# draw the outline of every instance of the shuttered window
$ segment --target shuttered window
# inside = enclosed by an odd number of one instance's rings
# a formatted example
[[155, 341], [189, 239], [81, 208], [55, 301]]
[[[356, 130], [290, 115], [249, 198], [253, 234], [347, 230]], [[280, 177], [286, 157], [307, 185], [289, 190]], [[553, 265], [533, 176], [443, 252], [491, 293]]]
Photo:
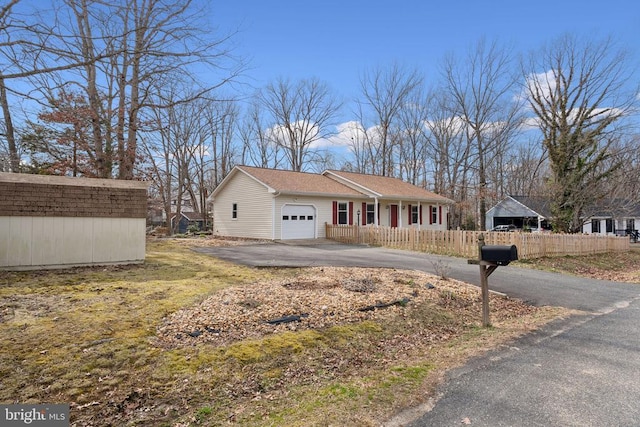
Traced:
[[338, 202], [337, 205], [337, 224], [345, 224], [345, 225], [349, 223], [348, 216], [348, 203], [346, 202]]

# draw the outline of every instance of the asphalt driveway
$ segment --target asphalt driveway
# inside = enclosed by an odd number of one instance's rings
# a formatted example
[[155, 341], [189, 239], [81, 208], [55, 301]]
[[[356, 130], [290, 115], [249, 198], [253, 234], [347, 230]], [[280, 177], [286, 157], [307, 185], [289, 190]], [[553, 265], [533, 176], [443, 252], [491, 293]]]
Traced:
[[[537, 305], [553, 305], [582, 310], [586, 313], [551, 323], [545, 327], [504, 347], [472, 360], [461, 368], [449, 372], [434, 402], [399, 416], [386, 425], [419, 427], [436, 426], [640, 426], [640, 285], [587, 279], [517, 267], [509, 266], [498, 268], [489, 278], [489, 288]], [[223, 259], [255, 267], [288, 266], [294, 267], [327, 265], [413, 269], [434, 273], [445, 268], [448, 276], [474, 284], [479, 284], [479, 268], [462, 259], [391, 249], [344, 245], [327, 242], [287, 242], [243, 245], [232, 247], [199, 248], [198, 251]]]
[[[439, 270], [446, 269], [448, 277], [479, 285], [480, 281], [479, 269], [478, 265], [469, 265], [465, 259], [361, 245], [350, 245], [338, 244], [328, 241], [300, 241], [283, 243], [262, 243], [223, 247], [210, 247], [198, 248], [197, 251], [240, 264], [257, 267], [296, 267], [329, 266], [381, 267], [418, 270], [436, 274]], [[559, 306], [592, 312], [605, 312], [615, 307], [617, 303], [627, 301], [640, 294], [640, 286], [636, 285], [587, 279], [524, 268], [507, 266], [498, 268], [489, 278], [489, 288], [494, 290], [539, 306], [548, 305]]]

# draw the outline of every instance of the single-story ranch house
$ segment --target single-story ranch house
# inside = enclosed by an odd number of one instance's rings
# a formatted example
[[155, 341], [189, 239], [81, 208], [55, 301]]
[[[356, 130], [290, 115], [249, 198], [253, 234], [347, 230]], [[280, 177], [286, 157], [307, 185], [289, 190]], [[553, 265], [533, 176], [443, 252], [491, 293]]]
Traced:
[[616, 199], [606, 201], [602, 201], [594, 208], [589, 213], [589, 217], [583, 226], [583, 232], [591, 234], [602, 234], [633, 235], [637, 240], [638, 234], [638, 227], [640, 223], [640, 206], [635, 204], [625, 203], [625, 201]]
[[411, 227], [423, 229], [447, 229], [449, 210], [452, 200], [395, 178], [331, 170], [319, 174], [241, 166], [236, 166], [214, 191], [209, 199], [213, 206], [213, 231], [215, 235], [275, 240], [325, 238], [325, 223], [334, 224], [372, 226]]

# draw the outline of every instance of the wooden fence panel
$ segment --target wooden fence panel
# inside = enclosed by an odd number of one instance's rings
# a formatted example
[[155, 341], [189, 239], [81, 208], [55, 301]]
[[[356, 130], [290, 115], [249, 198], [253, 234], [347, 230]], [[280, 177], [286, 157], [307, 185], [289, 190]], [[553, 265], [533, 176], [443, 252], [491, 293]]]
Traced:
[[326, 238], [351, 245], [358, 243], [439, 254], [464, 257], [474, 259], [478, 257], [477, 243], [479, 234], [484, 232], [486, 245], [516, 245], [520, 259], [529, 259], [550, 256], [581, 255], [630, 250], [629, 238], [606, 235], [552, 234], [512, 232], [488, 232], [453, 230], [419, 230], [411, 228], [401, 228], [348, 225], [334, 225], [326, 224]]

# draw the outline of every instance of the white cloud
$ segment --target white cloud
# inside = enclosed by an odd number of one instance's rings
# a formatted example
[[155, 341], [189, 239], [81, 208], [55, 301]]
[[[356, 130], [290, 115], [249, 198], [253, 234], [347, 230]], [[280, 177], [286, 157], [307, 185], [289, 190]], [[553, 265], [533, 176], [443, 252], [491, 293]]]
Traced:
[[351, 121], [343, 123], [336, 126], [337, 133], [326, 139], [327, 145], [334, 147], [348, 147], [353, 145], [354, 141], [362, 140], [365, 134], [365, 132], [360, 123], [355, 121]]
[[[318, 147], [317, 143], [323, 138], [319, 138], [320, 131], [317, 124], [303, 121], [298, 121], [291, 124], [292, 131], [296, 134], [298, 140], [313, 140], [311, 147]], [[283, 145], [288, 145], [290, 138], [289, 131], [284, 125], [276, 125], [266, 130], [266, 134], [269, 139], [276, 141]]]

